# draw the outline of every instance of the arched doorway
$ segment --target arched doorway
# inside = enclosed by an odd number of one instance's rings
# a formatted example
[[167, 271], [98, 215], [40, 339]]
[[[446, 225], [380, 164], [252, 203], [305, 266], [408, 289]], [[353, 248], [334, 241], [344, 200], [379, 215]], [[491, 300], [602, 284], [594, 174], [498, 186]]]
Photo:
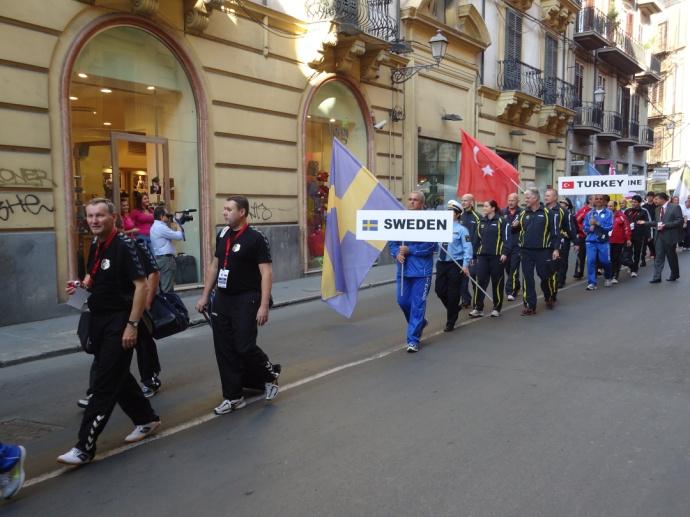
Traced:
[[322, 83], [312, 97], [307, 108], [305, 128], [305, 172], [306, 228], [307, 248], [306, 267], [307, 271], [321, 270], [324, 248], [326, 206], [328, 195], [328, 178], [331, 164], [332, 140], [337, 138], [350, 149], [361, 162], [366, 165], [368, 161], [369, 138], [366, 115], [358, 98], [348, 84], [338, 79], [333, 79]]
[[[72, 160], [74, 206], [67, 211], [74, 233], [70, 252], [75, 259], [77, 273], [82, 274], [89, 235], [84, 219], [84, 204], [94, 197], [107, 197], [114, 201], [118, 210], [123, 199], [134, 209], [147, 196], [152, 204], [164, 203], [171, 212], [200, 207], [199, 155], [197, 103], [187, 73], [169, 47], [151, 32], [139, 27], [119, 25], [105, 28], [94, 34], [81, 48], [68, 72], [69, 126]], [[186, 272], [178, 276], [178, 283], [198, 283], [201, 272], [201, 225], [198, 216], [184, 225], [186, 240], [176, 244], [178, 253], [186, 255]]]

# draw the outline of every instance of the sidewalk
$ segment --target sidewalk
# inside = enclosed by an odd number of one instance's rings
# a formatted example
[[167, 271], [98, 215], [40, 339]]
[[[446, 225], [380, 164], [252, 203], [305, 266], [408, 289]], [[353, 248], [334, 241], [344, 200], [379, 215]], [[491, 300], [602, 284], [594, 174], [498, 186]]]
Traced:
[[[0, 327], [0, 368], [44, 358], [81, 351], [76, 334], [79, 313], [75, 312], [71, 315], [35, 322]], [[320, 299], [320, 275], [306, 277], [275, 283], [272, 292], [274, 303], [274, 309], [294, 304]], [[391, 264], [372, 268], [362, 284], [363, 289], [395, 282], [395, 265]], [[187, 307], [193, 324], [205, 323], [203, 317], [195, 310], [194, 306], [199, 295], [199, 290], [180, 295]]]

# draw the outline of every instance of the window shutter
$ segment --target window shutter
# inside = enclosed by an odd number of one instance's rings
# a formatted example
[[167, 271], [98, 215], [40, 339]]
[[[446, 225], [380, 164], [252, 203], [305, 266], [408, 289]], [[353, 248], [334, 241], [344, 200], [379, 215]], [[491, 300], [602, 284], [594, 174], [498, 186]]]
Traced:
[[510, 9], [506, 9], [506, 34], [505, 57], [505, 61], [521, 61], [521, 46], [522, 24], [522, 17], [514, 11]]

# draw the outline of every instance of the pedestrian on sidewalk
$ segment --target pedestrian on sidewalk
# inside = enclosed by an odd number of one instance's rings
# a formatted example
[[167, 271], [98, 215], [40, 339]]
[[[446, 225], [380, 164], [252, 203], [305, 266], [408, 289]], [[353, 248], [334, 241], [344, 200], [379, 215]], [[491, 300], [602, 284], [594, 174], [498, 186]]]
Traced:
[[[245, 196], [230, 196], [224, 203], [223, 216], [227, 225], [216, 236], [215, 254], [207, 268], [204, 290], [196, 305], [198, 312], [210, 311], [215, 353], [221, 381], [223, 400], [214, 410], [214, 414], [221, 415], [243, 408], [246, 404], [243, 394], [243, 382], [249, 377], [260, 380], [264, 383], [266, 400], [273, 400], [279, 392], [278, 380], [281, 370], [280, 364], [273, 365], [266, 354], [257, 344], [258, 327], [268, 322], [272, 283], [272, 262], [268, 240], [262, 233], [248, 225], [249, 202]], [[211, 293], [215, 288], [215, 295], [209, 308]]]
[[[405, 316], [407, 323], [407, 353], [418, 353], [423, 328], [428, 324], [425, 315], [427, 298], [430, 288], [433, 269], [433, 256], [436, 249], [436, 243], [426, 242], [412, 242], [408, 244], [393, 240], [389, 244], [390, 255], [397, 261], [397, 301]], [[411, 191], [408, 197], [408, 210], [422, 210], [425, 206], [424, 192], [419, 191]]]
[[499, 209], [498, 204], [495, 200], [485, 201], [483, 206], [484, 214], [479, 224], [480, 244], [476, 253], [477, 259], [476, 274], [479, 287], [475, 286], [473, 301], [473, 310], [468, 314], [472, 318], [478, 318], [483, 316], [484, 300], [484, 292], [488, 287], [490, 280], [492, 285], [493, 309], [491, 313], [491, 317], [499, 317], [503, 302], [504, 272], [507, 255], [505, 249], [506, 222], [498, 213]]
[[165, 206], [159, 206], [154, 209], [154, 222], [150, 229], [150, 238], [154, 256], [160, 271], [160, 281], [159, 288], [162, 293], [174, 292], [176, 269], [176, 250], [172, 241], [176, 240], [179, 241], [184, 240], [184, 233], [181, 226], [179, 230], [174, 229], [173, 214], [169, 213]]
[[[160, 424], [160, 419], [153, 410], [130, 371], [130, 365], [134, 348], [138, 342], [139, 322], [145, 307], [147, 291], [144, 270], [138, 255], [136, 243], [115, 229], [114, 208], [112, 202], [103, 198], [96, 198], [89, 201], [86, 206], [87, 223], [95, 238], [91, 245], [87, 265], [89, 276], [86, 287], [90, 292], [88, 303], [90, 314], [89, 336], [92, 344], [96, 368], [93, 385], [93, 394], [83, 416], [77, 443], [71, 450], [58, 457], [58, 462], [70, 465], [80, 465], [90, 462], [95, 455], [97, 439], [107, 423], [115, 405], [119, 404], [135, 425], [134, 430], [124, 440], [129, 443], [141, 440], [156, 431]], [[68, 282], [67, 293], [74, 294], [76, 281]]]
[[26, 451], [23, 446], [17, 445], [4, 444], [0, 441], [0, 497], [6, 499], [10, 499], [20, 490], [24, 483], [25, 479], [24, 463], [26, 456]]
[[441, 243], [436, 269], [435, 292], [447, 310], [446, 323], [443, 332], [449, 332], [453, 330], [457, 321], [460, 310], [461, 296], [461, 286], [463, 275], [469, 275], [468, 267], [473, 253], [468, 231], [459, 221], [462, 210], [461, 204], [454, 200], [450, 200], [447, 205], [448, 209], [453, 211], [453, 241], [449, 243]]

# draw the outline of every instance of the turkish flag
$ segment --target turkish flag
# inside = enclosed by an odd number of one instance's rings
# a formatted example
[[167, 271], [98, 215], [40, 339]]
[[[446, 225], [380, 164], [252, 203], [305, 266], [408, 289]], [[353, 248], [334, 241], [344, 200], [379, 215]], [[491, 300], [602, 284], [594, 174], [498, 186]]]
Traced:
[[458, 197], [470, 193], [479, 201], [495, 200], [501, 207], [506, 205], [508, 195], [516, 192], [520, 181], [519, 174], [513, 166], [465, 132], [461, 130], [462, 136], [462, 149], [460, 167], [460, 176], [457, 193]]
[[574, 181], [563, 181], [561, 186], [563, 190], [564, 189], [573, 189], [574, 187]]

